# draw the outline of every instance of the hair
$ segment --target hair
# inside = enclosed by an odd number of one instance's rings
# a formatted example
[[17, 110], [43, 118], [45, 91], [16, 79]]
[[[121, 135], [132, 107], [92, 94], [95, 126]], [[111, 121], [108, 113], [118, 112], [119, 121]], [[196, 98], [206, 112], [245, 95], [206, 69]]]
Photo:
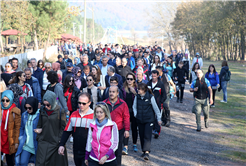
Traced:
[[155, 57], [158, 57], [158, 64], [161, 64], [160, 57], [157, 55], [155, 55], [153, 61], [152, 65], [151, 66], [152, 68], [155, 63]]
[[118, 84], [118, 77], [114, 76], [113, 75], [110, 79], [110, 83], [112, 81], [116, 81]]
[[179, 64], [184, 64], [183, 61], [179, 61]]
[[115, 73], [115, 68], [112, 66], [111, 65], [108, 69], [111, 71], [109, 72]]
[[163, 71], [163, 66], [156, 66], [156, 70], [159, 70]]
[[[37, 63], [37, 68], [38, 66], [41, 70], [43, 68], [47, 62], [44, 64], [43, 60], [39, 60]], [[41, 61], [43, 66], [42, 68], [41, 68], [39, 64]]]
[[105, 114], [105, 118], [106, 117], [111, 120], [111, 117], [109, 109], [106, 103], [100, 102], [97, 104], [96, 105], [94, 109], [93, 121], [94, 120], [96, 120], [96, 112], [97, 108], [101, 108]]
[[[8, 62], [4, 65], [7, 66], [5, 65], [10, 64], [11, 67], [13, 67], [11, 62]], [[6, 70], [6, 69], [5, 68], [5, 70]]]
[[4, 72], [4, 69], [2, 65], [0, 65], [1, 67], [1, 72]]
[[31, 58], [30, 61], [35, 60], [35, 62], [37, 62], [36, 58]]
[[10, 84], [17, 83], [17, 85], [20, 79], [18, 78], [21, 77], [24, 72], [23, 71], [19, 71], [17, 72], [16, 73], [16, 74], [12, 80], [10, 80], [12, 81], [8, 83]]
[[4, 91], [0, 92], [1, 93], [5, 91], [6, 90], [7, 90], [6, 84], [5, 83], [3, 79], [1, 77], [0, 79], [0, 86], [2, 86], [3, 90]]
[[128, 87], [127, 81], [127, 77], [130, 75], [133, 76], [134, 82], [133, 84], [134, 88], [137, 88], [136, 79], [135, 75], [132, 73], [128, 73], [125, 78], [126, 78], [126, 79], [123, 85], [124, 90], [128, 93], [130, 93]]
[[214, 69], [213, 74], [215, 75], [216, 74], [216, 70], [214, 65], [212, 64], [210, 64], [208, 68], [208, 70], [207, 74], [209, 75], [210, 71], [210, 67], [213, 67]]
[[15, 58], [10, 59], [12, 60], [10, 61], [17, 60], [18, 63], [18, 59], [14, 57]]
[[107, 59], [109, 58], [105, 55], [101, 57], [103, 58], [101, 59]]
[[58, 83], [58, 76], [56, 72], [54, 71], [49, 71], [47, 74], [47, 78], [48, 80], [51, 84]]
[[49, 67], [52, 67], [52, 64], [49, 62], [47, 62], [44, 64], [44, 68], [47, 64], [51, 66]]
[[226, 62], [225, 59], [222, 63], [222, 67], [227, 66], [228, 66], [227, 60]]
[[151, 74], [155, 74], [159, 75], [159, 71], [155, 70], [153, 70], [152, 69]]
[[100, 77], [102, 74], [101, 70], [98, 65], [94, 65], [94, 66], [91, 67], [94, 68], [95, 68], [97, 72], [97, 76], [95, 82], [98, 83], [100, 82]]
[[198, 69], [200, 69], [200, 66], [198, 62], [195, 62], [192, 68], [192, 71], [195, 71], [195, 67], [197, 63], [198, 65]]
[[99, 49], [97, 49], [99, 48], [95, 49], [95, 54], [99, 54]]
[[137, 59], [137, 63], [140, 59], [144, 64], [144, 61], [142, 57], [141, 57]]
[[87, 80], [88, 77], [92, 77], [93, 81], [95, 81], [95, 78], [93, 74], [91, 72], [86, 78]]
[[90, 68], [87, 64], [85, 67], [84, 65], [83, 71], [86, 70], [90, 70]]
[[26, 71], [30, 71], [31, 73], [31, 69], [30, 68], [26, 68], [25, 67], [24, 72]]
[[29, 59], [27, 62], [27, 67], [30, 62], [31, 64], [31, 61]]
[[78, 94], [78, 99], [83, 96], [87, 97], [90, 103], [91, 99], [91, 95], [87, 92], [82, 92]]
[[154, 96], [154, 95], [151, 89], [148, 88], [147, 84], [143, 83], [139, 83], [138, 86], [138, 90], [140, 90], [140, 89], [144, 91], [144, 92], [148, 92], [147, 91]]
[[167, 57], [170, 59], [171, 59], [171, 67], [173, 67], [173, 60], [171, 56]]
[[[70, 74], [68, 74], [65, 78], [63, 85], [64, 86], [63, 90], [64, 94], [66, 92], [69, 87], [70, 89], [69, 90], [70, 94], [73, 90], [75, 86], [75, 84], [73, 76]], [[73, 79], [73, 83], [70, 87], [69, 83], [72, 77]]]

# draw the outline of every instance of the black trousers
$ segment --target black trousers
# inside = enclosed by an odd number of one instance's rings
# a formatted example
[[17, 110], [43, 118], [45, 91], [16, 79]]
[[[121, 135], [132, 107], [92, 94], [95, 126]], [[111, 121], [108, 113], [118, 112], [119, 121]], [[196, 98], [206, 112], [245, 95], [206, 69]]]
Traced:
[[[103, 166], [100, 164], [98, 163], [100, 162], [95, 161], [90, 158], [88, 160], [89, 166]], [[105, 162], [103, 165], [104, 166], [116, 166], [117, 165], [117, 161], [115, 160], [114, 160], [110, 162]]]
[[179, 90], [181, 93], [180, 100], [183, 100], [184, 90], [185, 86], [184, 88], [184, 84], [179, 83], [179, 89], [176, 93], [177, 98], [179, 99]]
[[[7, 166], [14, 166], [14, 158], [15, 154], [10, 154], [12, 155], [6, 154], [5, 153], [6, 158]], [[2, 158], [3, 153], [1, 151], [1, 158]], [[3, 166], [3, 163], [1, 159], [1, 166], [2, 165]]]
[[74, 162], [76, 166], [86, 166], [85, 161], [85, 153], [77, 152], [78, 151], [73, 151], [74, 157]]
[[149, 151], [150, 152], [151, 143], [152, 133], [153, 128], [154, 124], [152, 123], [142, 123], [138, 121], [139, 134], [140, 138], [141, 147], [143, 152]]
[[[154, 130], [158, 132], [159, 134], [161, 130], [161, 127], [158, 123], [157, 117], [156, 119], [155, 117], [154, 126]], [[161, 107], [159, 107], [159, 110], [161, 110]]]
[[[137, 126], [137, 120], [134, 116], [134, 113], [132, 112], [130, 112], [130, 118], [131, 126], [132, 134], [133, 144], [136, 144], [137, 142], [138, 135]], [[126, 138], [124, 136], [123, 142], [124, 146], [128, 146], [129, 138], [130, 137]]]
[[164, 107], [162, 114], [162, 120], [165, 124], [169, 121], [171, 121], [170, 116], [170, 110], [169, 106], [170, 100], [170, 93], [169, 95], [168, 93], [167, 98], [163, 104], [163, 109]]
[[215, 96], [217, 89], [213, 89], [212, 92], [213, 97], [212, 95], [213, 98], [213, 106], [215, 103]]
[[117, 166], [121, 166], [122, 154], [122, 147], [124, 135], [125, 129], [122, 129], [118, 131], [119, 133], [119, 139], [118, 148], [115, 152], [115, 154], [117, 162]]

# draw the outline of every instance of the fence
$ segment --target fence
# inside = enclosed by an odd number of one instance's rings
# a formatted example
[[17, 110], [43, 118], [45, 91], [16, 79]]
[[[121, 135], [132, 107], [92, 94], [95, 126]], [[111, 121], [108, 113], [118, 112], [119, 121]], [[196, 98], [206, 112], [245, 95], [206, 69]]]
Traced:
[[[43, 59], [43, 57], [44, 49], [39, 49], [39, 50], [27, 52], [22, 54], [17, 54], [5, 57], [0, 58], [0, 64], [4, 66], [8, 61], [14, 57], [18, 59], [19, 63], [20, 64], [18, 64], [20, 68], [24, 69], [27, 65], [27, 60], [31, 59], [32, 58], [36, 58], [37, 61], [41, 59]], [[53, 55], [55, 54], [56, 56], [58, 53], [58, 51], [57, 46], [50, 46], [52, 47], [48, 47], [46, 53], [46, 58], [48, 59]]]

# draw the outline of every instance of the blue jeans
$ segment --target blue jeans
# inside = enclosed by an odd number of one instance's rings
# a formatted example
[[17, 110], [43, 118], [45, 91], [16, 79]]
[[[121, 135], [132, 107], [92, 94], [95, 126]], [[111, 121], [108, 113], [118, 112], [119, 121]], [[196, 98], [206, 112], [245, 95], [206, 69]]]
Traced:
[[227, 85], [228, 81], [222, 81], [221, 83], [221, 87], [223, 91], [223, 100], [227, 102]]
[[29, 162], [30, 157], [34, 155], [34, 154], [31, 153], [27, 151], [23, 150], [21, 154], [20, 162], [20, 166], [27, 166]]

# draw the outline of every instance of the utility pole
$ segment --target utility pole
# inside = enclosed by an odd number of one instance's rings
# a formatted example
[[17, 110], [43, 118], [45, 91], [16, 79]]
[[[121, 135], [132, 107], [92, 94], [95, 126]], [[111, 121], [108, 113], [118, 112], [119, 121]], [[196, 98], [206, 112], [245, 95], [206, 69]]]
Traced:
[[80, 33], [80, 40], [81, 38], [81, 33], [82, 35], [81, 29], [82, 31], [82, 25], [79, 25]]
[[73, 32], [73, 36], [75, 36], [75, 29], [76, 27], [74, 25], [77, 23], [73, 23]]
[[92, 10], [93, 24], [93, 40], [92, 40], [94, 44], [95, 34], [94, 21], [94, 10], [92, 6]]
[[86, 0], [84, 0], [84, 43], [86, 47]]

